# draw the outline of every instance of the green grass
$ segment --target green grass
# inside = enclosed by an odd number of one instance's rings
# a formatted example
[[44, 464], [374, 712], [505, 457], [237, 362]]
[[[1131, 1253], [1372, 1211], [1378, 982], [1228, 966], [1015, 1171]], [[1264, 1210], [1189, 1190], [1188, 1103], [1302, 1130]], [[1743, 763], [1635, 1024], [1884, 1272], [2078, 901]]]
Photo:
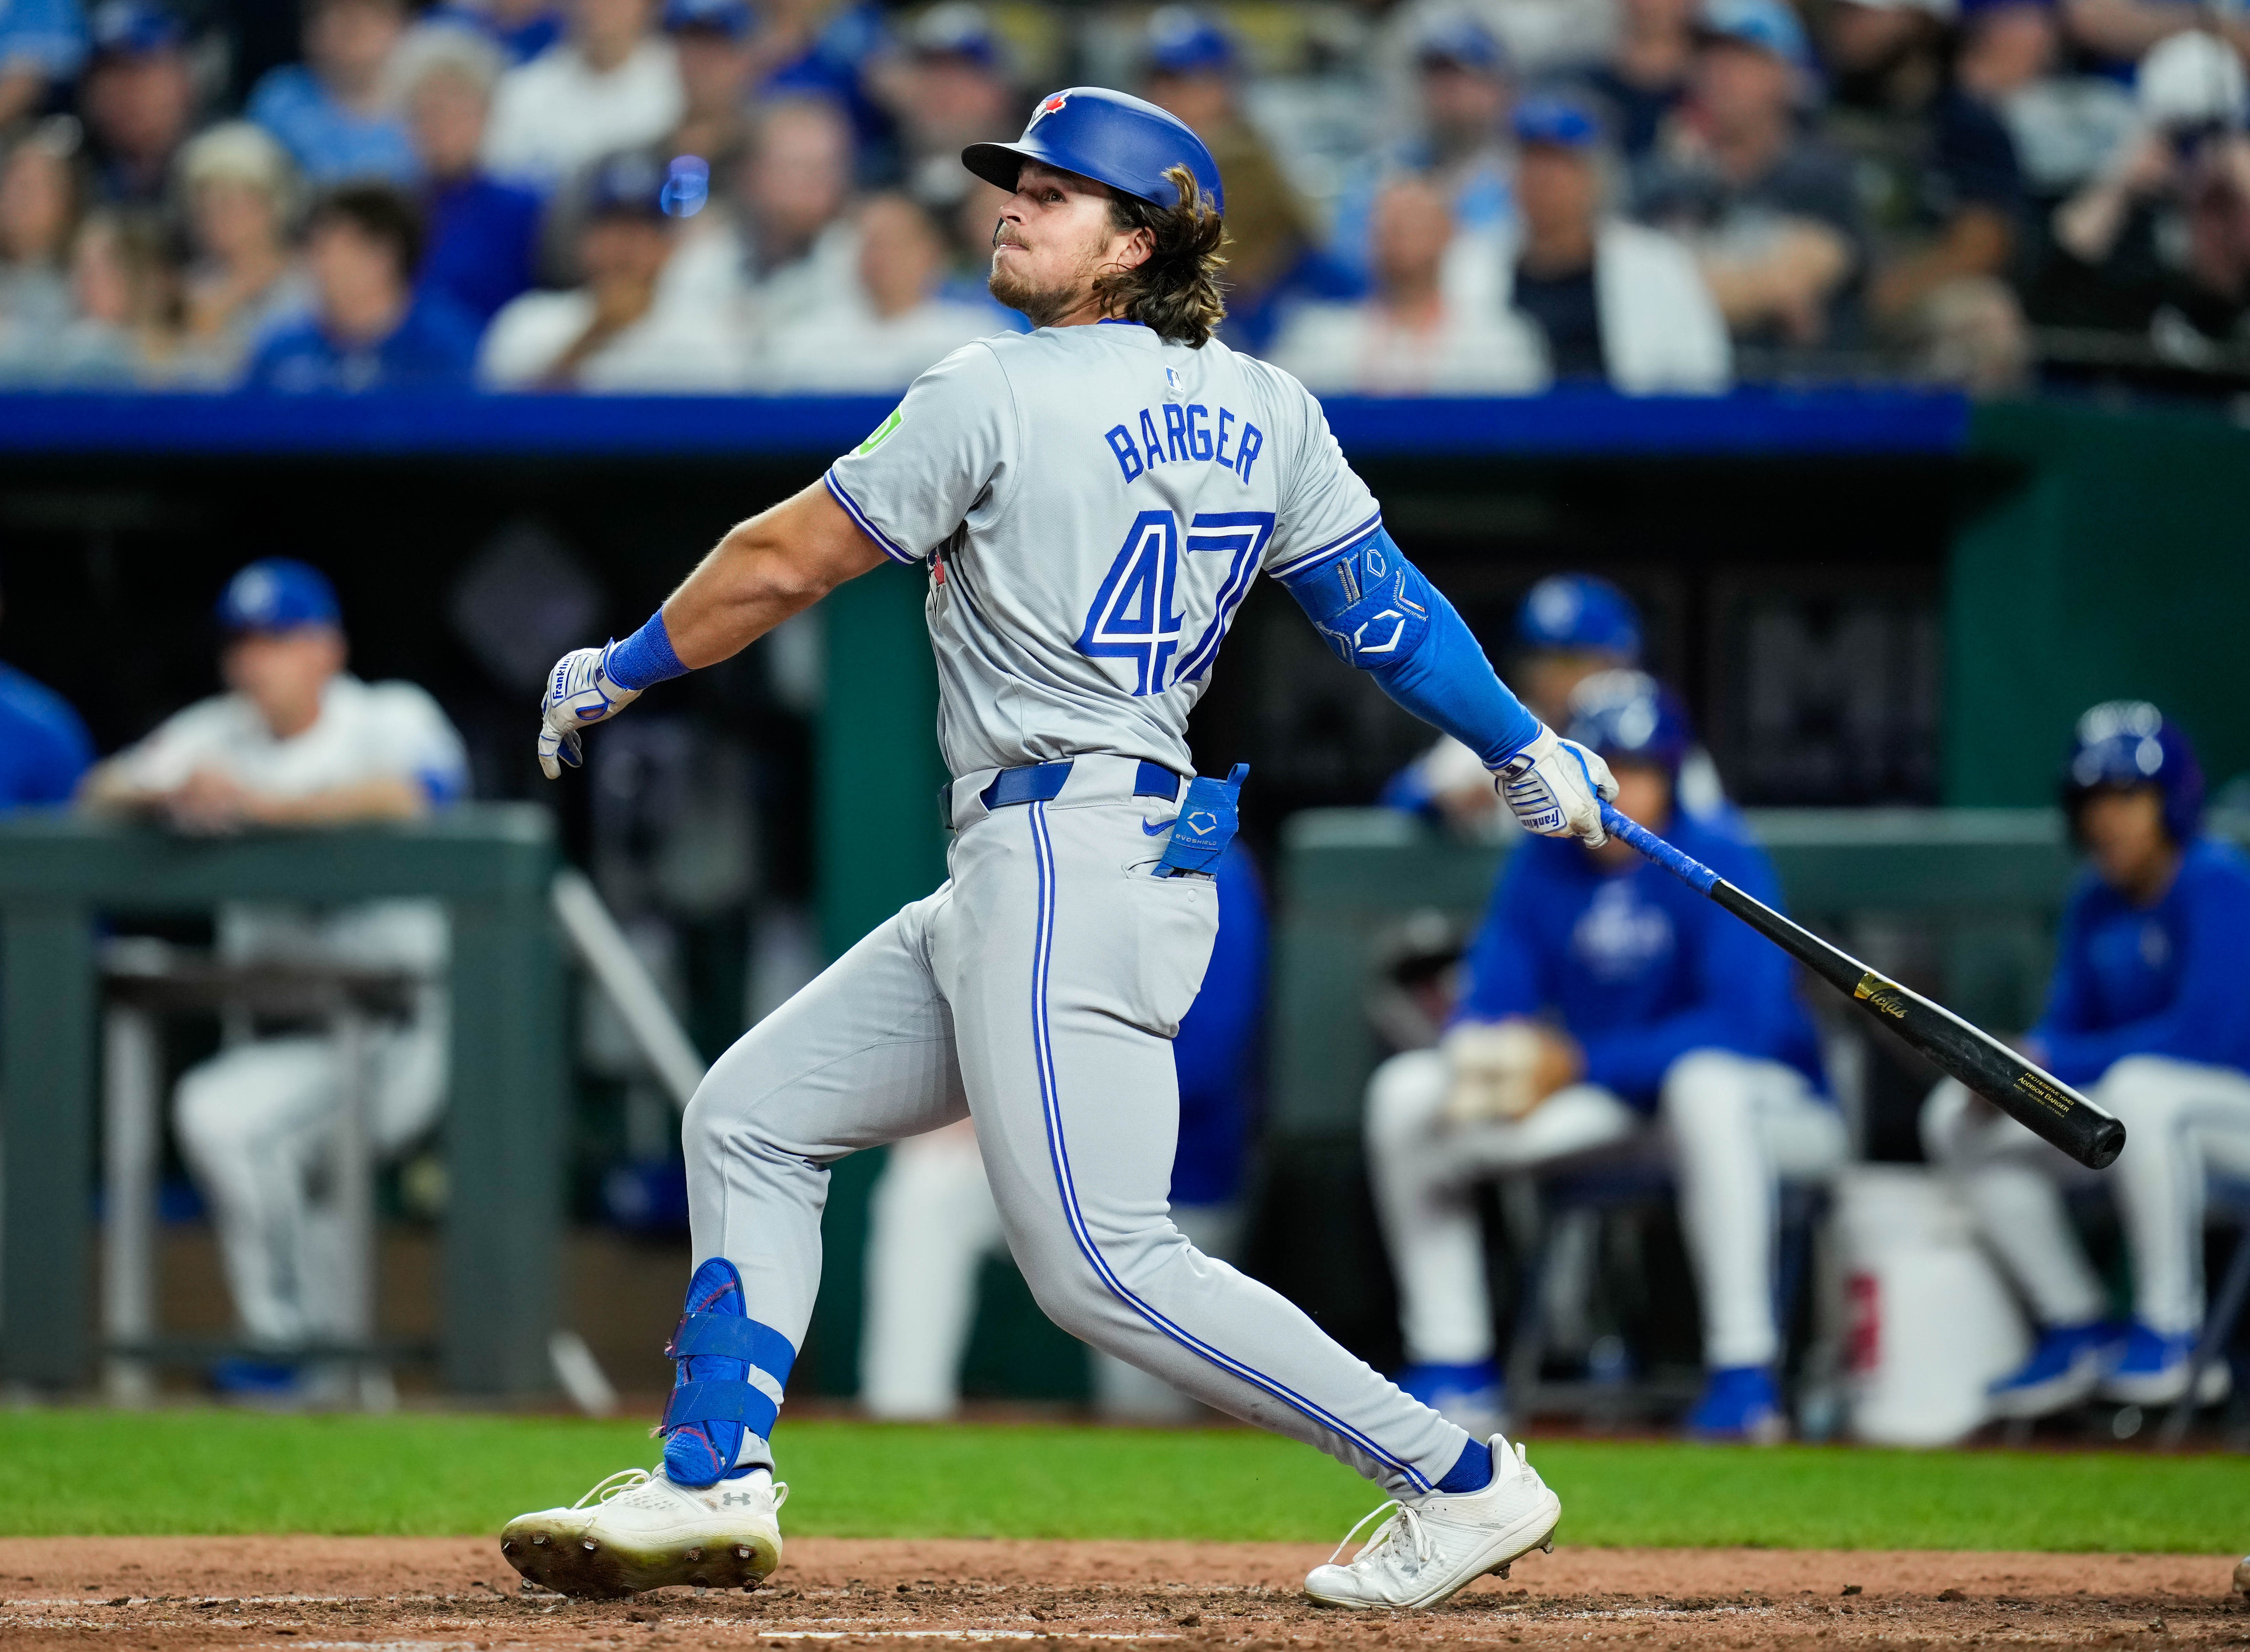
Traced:
[[[639, 1425], [458, 1415], [271, 1418], [219, 1412], [0, 1412], [0, 1536], [79, 1533], [480, 1533], [527, 1507], [570, 1500], [612, 1469], [653, 1461], [654, 1446]], [[2157, 1458], [2143, 1455], [1918, 1454], [1808, 1447], [1753, 1452], [1670, 1444], [1559, 1442], [1534, 1446], [1534, 1460], [1565, 1500], [1564, 1538], [1574, 1544], [2239, 1552], [2250, 1539], [2250, 1464], [2239, 1457]], [[1055, 1426], [883, 1426], [818, 1421], [788, 1424], [781, 1437], [791, 1532], [849, 1536], [1332, 1540], [1379, 1497], [1353, 1474], [1308, 1449], [1250, 1431], [1161, 1432]]]

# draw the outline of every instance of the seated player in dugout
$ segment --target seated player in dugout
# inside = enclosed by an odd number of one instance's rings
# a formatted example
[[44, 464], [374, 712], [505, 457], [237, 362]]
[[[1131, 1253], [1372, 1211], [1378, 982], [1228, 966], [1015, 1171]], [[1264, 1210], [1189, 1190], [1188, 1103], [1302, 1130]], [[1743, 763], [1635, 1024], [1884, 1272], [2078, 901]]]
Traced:
[[[217, 606], [225, 692], [188, 706], [87, 774], [79, 802], [92, 811], [148, 815], [188, 833], [222, 834], [257, 826], [311, 828], [418, 818], [465, 795], [467, 762], [459, 735], [432, 698], [409, 681], [366, 683], [348, 672], [339, 602], [327, 577], [302, 561], [274, 557], [247, 565], [229, 582]], [[235, 1311], [259, 1357], [221, 1361], [210, 1374], [220, 1391], [281, 1400], [321, 1397], [290, 1351], [335, 1334], [334, 1305], [348, 1298], [337, 1255], [308, 1192], [346, 1094], [343, 1048], [322, 1030], [265, 1031], [190, 1069], [176, 1090], [173, 1121], [185, 1163], [211, 1208]], [[423, 981], [408, 1017], [369, 1030], [369, 1124], [374, 1150], [388, 1154], [408, 1146], [434, 1124], [445, 1094], [447, 1007], [441, 979], [448, 952], [447, 914], [438, 900], [391, 899], [315, 910], [231, 902], [217, 912], [217, 955], [230, 964], [307, 963], [411, 972]]]
[[[2112, 1321], [2109, 1298], [2068, 1218], [2060, 1189], [2098, 1179], [1951, 1080], [1940, 1084], [1924, 1106], [1921, 1128], [1929, 1158], [1958, 1179], [1989, 1243], [2026, 1300], [2040, 1332], [2026, 1364], [1993, 1383], [1990, 1403], [1994, 1416], [2026, 1419], [2060, 1411], [2095, 1395], [2140, 1406], [2169, 1405], [2183, 1396], [2205, 1307], [2201, 1266], [2207, 1171], [2250, 1175], [2250, 863], [2233, 847], [2201, 835], [2203, 776], [2185, 733], [2145, 701], [2100, 704], [2081, 718], [2060, 797], [2087, 867], [2063, 914], [2055, 969], [2044, 1015], [2021, 1042], [2026, 1054], [2118, 1117], [2127, 1127], [2126, 1148], [2102, 1180], [2116, 1202], [2130, 1262], [2130, 1320]], [[2206, 1369], [2200, 1401], [2224, 1399], [2230, 1374], [2223, 1359]]]
[[[1558, 725], [1567, 719], [1569, 697], [1579, 684], [1599, 672], [1639, 668], [1644, 660], [1641, 618], [1632, 599], [1610, 581], [1591, 574], [1570, 572], [1548, 575], [1533, 586], [1516, 611], [1510, 679], [1536, 715]], [[1445, 735], [1390, 779], [1378, 799], [1379, 804], [1439, 820], [1465, 837], [1480, 839], [1512, 837], [1515, 816], [1499, 806], [1482, 762], [1466, 745]], [[1681, 808], [1700, 819], [1729, 808], [1715, 767], [1702, 747], [1692, 744], [1681, 760], [1676, 791]]]
[[[1707, 1383], [1688, 1421], [1691, 1434], [1714, 1440], [1774, 1440], [1785, 1429], [1774, 1370], [1780, 1351], [1771, 1286], [1777, 1182], [1830, 1175], [1848, 1156], [1846, 1130], [1823, 1089], [1816, 1040], [1784, 953], [1627, 845], [1526, 837], [1513, 850], [1469, 953], [1469, 983], [1440, 1048], [1396, 1055], [1370, 1080], [1364, 1126], [1376, 1203], [1398, 1280], [1407, 1360], [1399, 1385], [1468, 1428], [1505, 1409], [1474, 1192], [1481, 1182], [1605, 1156], [1665, 1155], [1677, 1178], [1680, 1214], [1701, 1302]], [[1733, 819], [1699, 819], [1676, 806], [1679, 767], [1693, 736], [1674, 694], [1643, 672], [1609, 671], [1584, 680], [1571, 695], [1568, 737], [1605, 758], [1620, 788], [1618, 808], [1769, 905], [1781, 904], [1771, 864]]]

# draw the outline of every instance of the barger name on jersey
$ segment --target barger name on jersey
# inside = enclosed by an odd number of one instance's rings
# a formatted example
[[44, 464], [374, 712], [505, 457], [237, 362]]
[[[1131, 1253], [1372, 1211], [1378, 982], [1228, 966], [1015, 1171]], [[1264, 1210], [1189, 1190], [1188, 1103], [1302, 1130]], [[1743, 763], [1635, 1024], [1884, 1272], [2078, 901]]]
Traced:
[[1161, 406], [1163, 436], [1159, 439], [1156, 419], [1147, 407], [1137, 415], [1138, 437], [1130, 424], [1121, 422], [1103, 436], [1128, 485], [1149, 470], [1168, 463], [1206, 462], [1234, 472], [1246, 488], [1253, 467], [1265, 443], [1264, 434], [1257, 426], [1221, 405], [1214, 421], [1205, 404], [1165, 403]]

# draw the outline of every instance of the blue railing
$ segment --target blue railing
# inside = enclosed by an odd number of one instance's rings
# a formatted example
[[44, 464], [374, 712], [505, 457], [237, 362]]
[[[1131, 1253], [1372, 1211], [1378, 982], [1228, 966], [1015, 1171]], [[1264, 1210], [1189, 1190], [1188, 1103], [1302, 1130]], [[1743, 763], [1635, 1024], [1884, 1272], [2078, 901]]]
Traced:
[[[896, 397], [787, 398], [433, 395], [391, 394], [343, 396], [63, 394], [0, 396], [0, 454], [614, 455], [625, 456], [833, 455], [857, 443], [886, 416]], [[1895, 389], [1784, 389], [1757, 386], [1717, 398], [1630, 398], [1599, 389], [1563, 390], [1529, 399], [1325, 399], [1337, 439], [1355, 457], [1684, 454], [1720, 456], [1957, 453], [1966, 444], [1969, 408], [1958, 395]]]

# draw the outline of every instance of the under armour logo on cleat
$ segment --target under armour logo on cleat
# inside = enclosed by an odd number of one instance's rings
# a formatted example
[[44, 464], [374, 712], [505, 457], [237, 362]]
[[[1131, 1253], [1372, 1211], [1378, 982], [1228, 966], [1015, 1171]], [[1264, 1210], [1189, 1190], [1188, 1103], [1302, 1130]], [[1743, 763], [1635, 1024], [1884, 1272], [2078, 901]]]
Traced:
[[742, 1506], [748, 1507], [753, 1505], [757, 1499], [751, 1494], [722, 1493], [720, 1502], [721, 1507]]

